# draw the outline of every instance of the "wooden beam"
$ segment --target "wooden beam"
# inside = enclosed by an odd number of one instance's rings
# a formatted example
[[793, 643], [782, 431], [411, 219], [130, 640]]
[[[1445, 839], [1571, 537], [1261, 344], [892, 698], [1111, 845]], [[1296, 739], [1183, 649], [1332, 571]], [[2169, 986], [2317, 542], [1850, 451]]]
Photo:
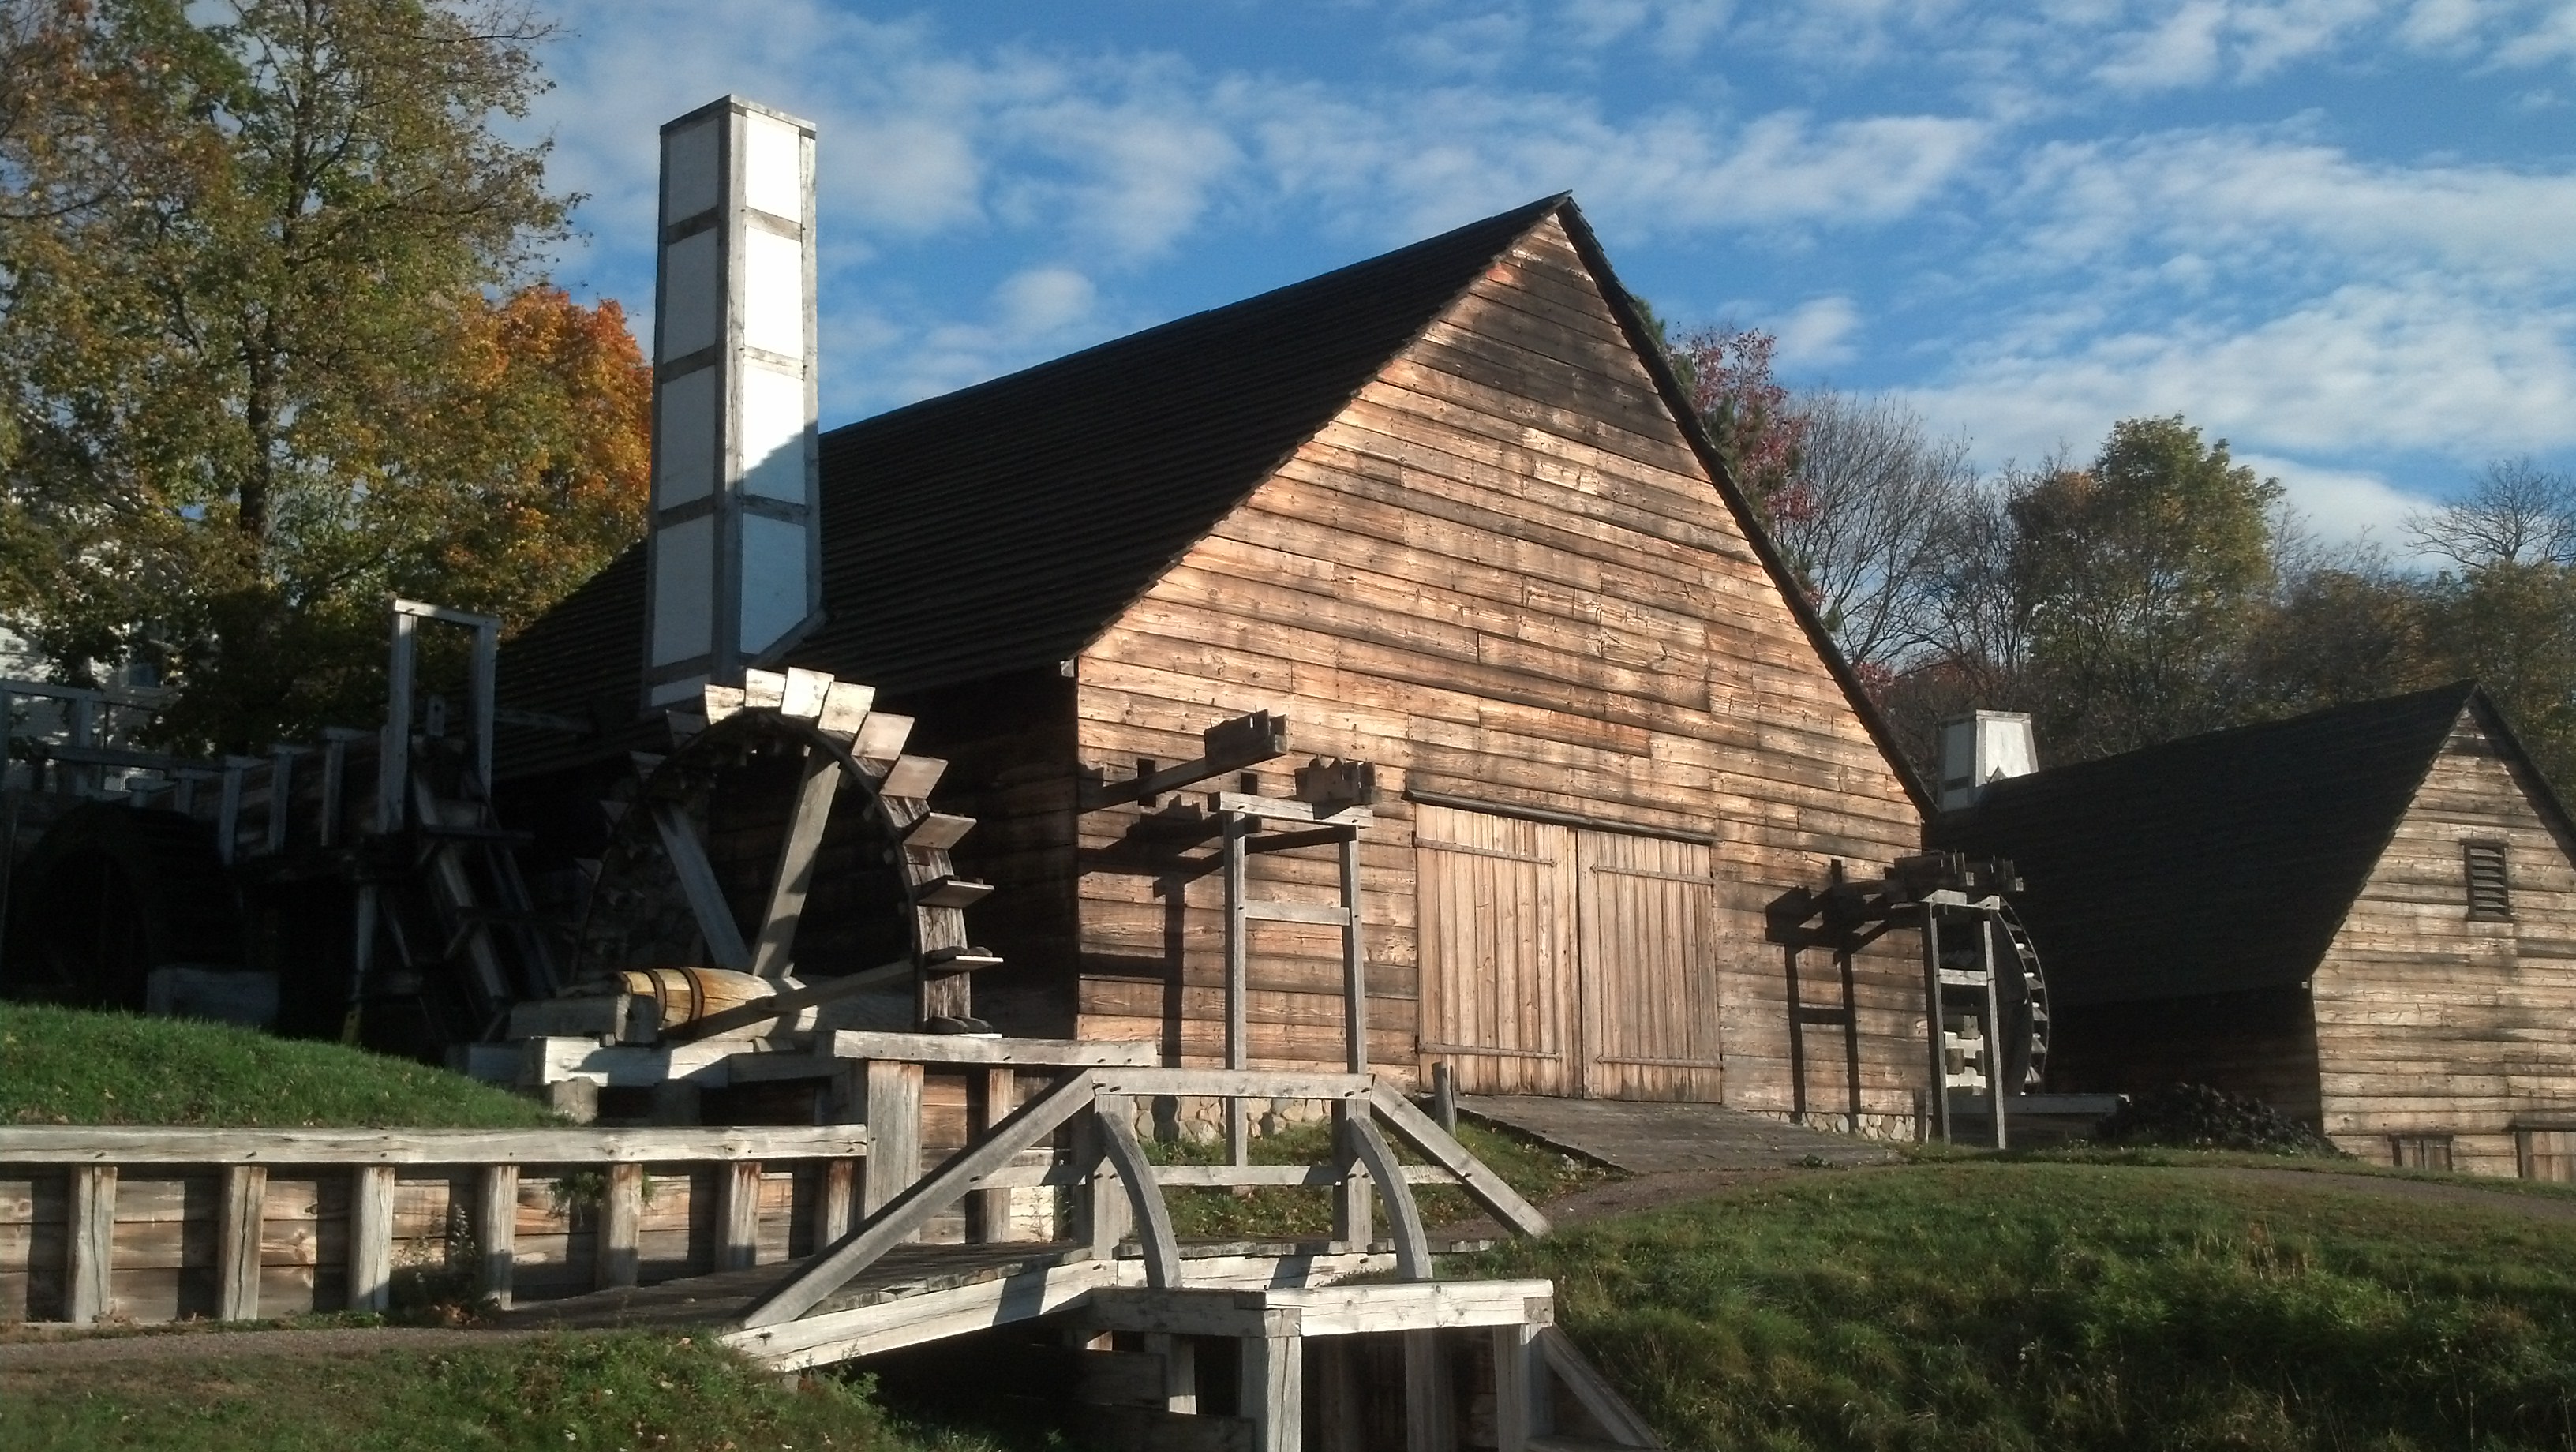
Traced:
[[1084, 792], [1086, 811], [1132, 802], [1150, 804], [1156, 797], [1209, 778], [1245, 770], [1289, 752], [1287, 718], [1258, 711], [1203, 730], [1201, 756], [1121, 782], [1099, 784]]
[[113, 1165], [76, 1166], [69, 1173], [64, 1290], [67, 1320], [79, 1325], [90, 1324], [113, 1309], [112, 1278], [118, 1170]]
[[1534, 1341], [1547, 1371], [1553, 1374], [1556, 1384], [1572, 1392], [1593, 1420], [1618, 1446], [1655, 1449], [1663, 1445], [1654, 1432], [1575, 1346], [1562, 1329], [1552, 1324], [1539, 1328]]
[[1345, 1009], [1346, 1069], [1354, 1075], [1368, 1070], [1368, 1027], [1366, 970], [1361, 913], [1360, 855], [1356, 835], [1340, 844], [1338, 872], [1342, 901], [1348, 911], [1342, 934]]
[[1400, 1094], [1381, 1085], [1370, 1092], [1371, 1108], [1399, 1138], [1456, 1176], [1470, 1197], [1500, 1222], [1526, 1235], [1546, 1235], [1550, 1228], [1546, 1217]]
[[894, 1202], [920, 1179], [922, 1157], [920, 1131], [924, 1069], [920, 1064], [891, 1060], [871, 1060], [864, 1063], [863, 1112], [871, 1133], [861, 1208], [868, 1215]]
[[1051, 1265], [942, 1292], [933, 1292], [800, 1319], [783, 1319], [720, 1334], [718, 1340], [767, 1369], [782, 1371], [807, 1369], [1066, 1311], [1097, 1289], [1113, 1283], [1117, 1269], [1115, 1263], [1085, 1260]]
[[[1254, 1452], [1303, 1452], [1303, 1348], [1301, 1338], [1291, 1335], [1245, 1337], [1240, 1340], [1239, 1412], [1253, 1423]], [[1506, 1452], [1526, 1452], [1521, 1448], [1509, 1448]]]
[[[969, 1091], [969, 1140], [981, 1136], [1005, 1118], [1017, 1102], [1017, 1073], [1013, 1067], [997, 1066], [969, 1072], [967, 1079]], [[991, 1244], [1009, 1238], [1011, 1194], [1007, 1187], [973, 1191], [966, 1198], [968, 1241]]]
[[1088, 1105], [1097, 1087], [1090, 1070], [1076, 1071], [1018, 1109], [981, 1142], [964, 1150], [932, 1177], [915, 1183], [895, 1200], [872, 1213], [854, 1232], [808, 1263], [746, 1313], [742, 1325], [755, 1329], [797, 1317], [991, 1174], [1008, 1165], [1019, 1153], [1040, 1143]]
[[230, 1321], [256, 1319], [259, 1313], [261, 1248], [267, 1178], [266, 1167], [257, 1165], [229, 1165], [222, 1174], [216, 1243], [217, 1319]]
[[866, 1154], [869, 1137], [863, 1124], [519, 1129], [289, 1130], [108, 1126], [0, 1126], [0, 1165], [226, 1165], [238, 1163], [281, 1165], [589, 1165], [606, 1163], [752, 1159], [779, 1160], [847, 1158]]
[[1546, 1371], [1534, 1344], [1539, 1327], [1525, 1323], [1491, 1328], [1495, 1379], [1496, 1452], [1532, 1452], [1532, 1439], [1553, 1432], [1552, 1404]]
[[[667, 1042], [692, 1042], [750, 1027], [811, 1007], [902, 981], [914, 970], [913, 960], [909, 956], [848, 974], [808, 981], [799, 986], [670, 1028], [660, 1035]], [[786, 935], [792, 944], [793, 925]]]
[[1174, 1414], [1194, 1415], [1199, 1411], [1198, 1403], [1195, 1343], [1191, 1338], [1163, 1333], [1147, 1333], [1143, 1339], [1145, 1352], [1158, 1360], [1160, 1375], [1160, 1404], [1163, 1410]]
[[932, 1064], [963, 1065], [1003, 1065], [1040, 1068], [1063, 1068], [1091, 1066], [1153, 1067], [1162, 1064], [1161, 1047], [1152, 1041], [1042, 1039], [929, 1034], [906, 1032], [840, 1030], [830, 1035], [827, 1052], [837, 1057], [855, 1059], [903, 1059]]
[[1435, 1271], [1420, 1213], [1399, 1161], [1369, 1114], [1364, 1111], [1349, 1114], [1342, 1122], [1347, 1150], [1366, 1170], [1387, 1206], [1400, 1279], [1412, 1281], [1432, 1281]]
[[[1248, 934], [1245, 914], [1247, 893], [1244, 839], [1250, 824], [1244, 817], [1230, 814], [1222, 816], [1222, 859], [1224, 924], [1224, 1040], [1227, 1069], [1240, 1073], [1249, 1067], [1248, 1008]], [[1249, 1163], [1247, 1107], [1240, 1097], [1228, 1096], [1225, 1106], [1225, 1133], [1229, 1163], [1239, 1166]]]
[[847, 1234], [856, 1217], [859, 1188], [859, 1163], [846, 1159], [835, 1159], [821, 1165], [821, 1180], [814, 1209], [813, 1245], [830, 1246]]
[[842, 779], [841, 765], [833, 752], [809, 747], [779, 856], [773, 871], [771, 890], [755, 948], [751, 971], [758, 976], [776, 978], [788, 972], [792, 948], [812, 882], [814, 865]]
[[391, 1271], [392, 1219], [396, 1172], [391, 1165], [363, 1165], [352, 1171], [348, 1237], [348, 1273], [347, 1308], [354, 1311], [381, 1312], [389, 1305]]
[[1098, 1069], [1101, 1092], [1137, 1095], [1172, 1095], [1240, 1098], [1247, 1097], [1319, 1100], [1345, 1100], [1370, 1095], [1373, 1085], [1369, 1076], [1320, 1072], [1205, 1069], [1109, 1066]]
[[477, 1286], [479, 1293], [506, 1310], [512, 1305], [514, 1290], [519, 1169], [514, 1163], [485, 1166], [480, 1179], [477, 1209], [473, 1224], [478, 1257]]
[[643, 1167], [639, 1164], [623, 1163], [608, 1167], [597, 1222], [594, 1288], [625, 1288], [637, 1285], [640, 1267], [640, 1229]]
[[1094, 1098], [1094, 1114], [1102, 1131], [1102, 1145], [1109, 1165], [1125, 1184], [1145, 1264], [1148, 1286], [1157, 1289], [1174, 1289], [1181, 1284], [1180, 1256], [1165, 1200], [1154, 1173], [1134, 1135], [1132, 1126], [1133, 1102], [1121, 1096], [1103, 1095]]
[[1400, 1333], [1402, 1342], [1406, 1431], [1406, 1452], [1453, 1452], [1457, 1445], [1454, 1393], [1449, 1377], [1439, 1330], [1411, 1330]]
[[657, 832], [707, 947], [712, 966], [746, 972], [752, 964], [751, 955], [682, 803], [668, 799], [652, 802], [651, 809]]
[[762, 1167], [758, 1162], [735, 1161], [716, 1170], [716, 1270], [748, 1269], [758, 1263], [759, 1209]]

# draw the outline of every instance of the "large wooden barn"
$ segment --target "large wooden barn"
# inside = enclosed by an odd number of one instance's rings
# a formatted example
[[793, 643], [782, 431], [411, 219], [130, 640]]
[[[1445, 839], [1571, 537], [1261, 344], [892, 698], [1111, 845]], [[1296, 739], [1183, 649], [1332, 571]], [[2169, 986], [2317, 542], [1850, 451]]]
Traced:
[[2507, 1175], [2576, 1180], [2576, 830], [2484, 693], [2465, 684], [2200, 737], [1988, 784], [1973, 806], [1938, 817], [1931, 834], [1941, 845], [2013, 858], [2026, 882], [2017, 905], [2047, 964], [2055, 1023], [2051, 1087], [2071, 1091], [2138, 1091], [2177, 1081], [2207, 1083], [2261, 1098], [2367, 1160]]
[[[1007, 961], [975, 977], [974, 1013], [1016, 1034], [1157, 1040], [1176, 1063], [1223, 1062], [1227, 942], [1223, 853], [1204, 836], [1170, 830], [1175, 798], [1097, 806], [1140, 772], [1198, 756], [1208, 727], [1264, 710], [1287, 724], [1293, 755], [1216, 787], [1278, 798], [1313, 757], [1371, 764], [1380, 798], [1356, 852], [1370, 1063], [1404, 1075], [1447, 1062], [1465, 1091], [1717, 1102], [1885, 1133], [1910, 1133], [1922, 1086], [1923, 989], [1911, 946], [1890, 940], [1845, 962], [1771, 941], [1765, 906], [1824, 880], [1833, 859], [1878, 865], [1918, 849], [1924, 804], [1857, 684], [1766, 544], [1575, 204], [1559, 196], [1287, 288], [824, 434], [819, 443], [820, 613], [765, 660], [874, 684], [879, 708], [916, 717], [910, 749], [949, 761], [936, 805], [980, 819], [956, 860], [998, 891], [974, 912], [974, 939]], [[529, 794], [645, 743], [647, 561], [639, 547], [502, 650], [503, 703], [592, 724], [587, 737], [535, 735], [505, 745], [503, 772]], [[1340, 1065], [1346, 1016], [1339, 865], [1331, 849], [1252, 854], [1242, 892], [1307, 905], [1252, 922], [1245, 943], [1250, 1062]], [[800, 969], [829, 974], [869, 960], [800, 943]], [[552, 827], [561, 852], [593, 852], [578, 829]]]

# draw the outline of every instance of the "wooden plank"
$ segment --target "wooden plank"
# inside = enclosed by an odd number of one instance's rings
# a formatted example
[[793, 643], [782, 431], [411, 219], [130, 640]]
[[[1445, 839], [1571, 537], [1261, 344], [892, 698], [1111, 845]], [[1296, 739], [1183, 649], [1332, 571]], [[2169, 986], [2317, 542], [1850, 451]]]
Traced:
[[[969, 1072], [969, 1139], [989, 1131], [1010, 1113], [1018, 1101], [1018, 1078], [1015, 1068], [1004, 1066]], [[968, 1241], [991, 1244], [1005, 1239], [1009, 1234], [1011, 1197], [1008, 1189], [994, 1188], [974, 1191], [966, 1199]]]
[[[841, 782], [842, 766], [830, 751], [809, 747], [772, 877], [772, 886], [752, 958], [751, 972], [764, 977], [777, 977], [789, 972], [794, 941], [812, 885], [815, 863]], [[790, 672], [791, 695], [800, 672]], [[819, 694], [814, 704], [818, 713], [821, 707]]]
[[1240, 1339], [1238, 1409], [1253, 1425], [1253, 1446], [1260, 1452], [1303, 1452], [1303, 1347], [1299, 1336], [1250, 1336]]
[[621, 1162], [753, 1159], [786, 1160], [853, 1157], [867, 1152], [864, 1125], [572, 1128], [512, 1130], [266, 1130], [34, 1125], [0, 1127], [0, 1165], [223, 1165], [241, 1163], [302, 1166], [353, 1164], [404, 1165], [580, 1165]]
[[763, 1367], [781, 1371], [808, 1369], [1066, 1311], [1099, 1288], [1116, 1283], [1116, 1264], [1089, 1260], [1051, 1266], [967, 1286], [803, 1318], [753, 1322], [718, 1339]]
[[650, 805], [657, 832], [706, 946], [711, 966], [745, 972], [752, 966], [752, 957], [684, 806], [677, 801], [659, 800]]
[[1353, 921], [1352, 911], [1338, 904], [1323, 904], [1281, 900], [1247, 900], [1242, 905], [1243, 915], [1249, 920], [1345, 927]]
[[1457, 1175], [1470, 1197], [1504, 1224], [1526, 1235], [1545, 1235], [1551, 1226], [1543, 1215], [1400, 1094], [1380, 1086], [1370, 1094], [1370, 1106], [1390, 1129], [1419, 1153]]
[[487, 1166], [481, 1173], [473, 1225], [480, 1265], [476, 1268], [478, 1293], [507, 1310], [513, 1303], [519, 1181], [519, 1166], [505, 1163]]
[[1426, 1329], [1401, 1331], [1406, 1422], [1406, 1452], [1450, 1452], [1457, 1446], [1455, 1400], [1439, 1331]]
[[1554, 1431], [1549, 1380], [1535, 1342], [1539, 1327], [1527, 1324], [1496, 1326], [1490, 1332], [1495, 1373], [1496, 1452], [1530, 1452], [1531, 1439]]
[[759, 1263], [759, 1217], [762, 1169], [758, 1162], [736, 1161], [719, 1168], [716, 1174], [716, 1266], [719, 1271], [745, 1269]]
[[755, 1305], [742, 1319], [746, 1327], [759, 1328], [800, 1316], [886, 1250], [903, 1241], [938, 1211], [946, 1208], [983, 1179], [1009, 1165], [1020, 1152], [1044, 1141], [1055, 1129], [1087, 1107], [1097, 1087], [1090, 1070], [1080, 1070], [1023, 1105], [982, 1141], [964, 1151], [928, 1179], [917, 1181], [889, 1203], [869, 1214], [860, 1226]]
[[393, 1204], [397, 1173], [392, 1165], [368, 1164], [351, 1170], [347, 1265], [348, 1269], [347, 1308], [356, 1311], [382, 1311], [388, 1306], [392, 1266]]
[[643, 1167], [639, 1164], [619, 1163], [608, 1167], [598, 1209], [593, 1284], [599, 1288], [623, 1288], [635, 1286], [639, 1281]]
[[1125, 1187], [1146, 1270], [1147, 1284], [1154, 1289], [1172, 1289], [1181, 1283], [1181, 1260], [1170, 1217], [1153, 1168], [1145, 1157], [1132, 1129], [1133, 1102], [1117, 1096], [1103, 1095], [1095, 1099], [1094, 1116], [1100, 1128], [1102, 1147], [1107, 1161]]
[[1346, 1152], [1366, 1169], [1388, 1211], [1400, 1279], [1428, 1282], [1436, 1273], [1423, 1223], [1404, 1171], [1390, 1146], [1364, 1109], [1347, 1115], [1342, 1122]]
[[64, 1291], [67, 1320], [84, 1326], [113, 1311], [113, 1283], [118, 1170], [113, 1166], [86, 1165], [73, 1168], [69, 1175], [65, 1245]]
[[267, 1175], [266, 1166], [247, 1165], [228, 1167], [223, 1174], [216, 1263], [218, 1319], [245, 1320], [258, 1317]]
[[873, 1058], [864, 1064], [864, 1111], [871, 1134], [861, 1206], [862, 1215], [871, 1215], [894, 1202], [920, 1178], [922, 1163], [921, 1123], [924, 1068], [919, 1064]]
[[813, 1244], [818, 1247], [831, 1245], [847, 1234], [857, 1215], [860, 1166], [851, 1159], [826, 1161], [822, 1168], [823, 1180], [816, 1200]]
[[827, 1051], [838, 1058], [907, 1060], [935, 1065], [1000, 1065], [1051, 1068], [1094, 1066], [1151, 1066], [1161, 1064], [1160, 1045], [1149, 1040], [1101, 1041], [1070, 1039], [1044, 1039], [843, 1030], [832, 1033]]
[[1373, 1084], [1369, 1076], [1353, 1074], [1180, 1068], [1148, 1068], [1109, 1066], [1094, 1070], [1101, 1092], [1136, 1096], [1167, 1095], [1318, 1100], [1348, 1100], [1368, 1094]]

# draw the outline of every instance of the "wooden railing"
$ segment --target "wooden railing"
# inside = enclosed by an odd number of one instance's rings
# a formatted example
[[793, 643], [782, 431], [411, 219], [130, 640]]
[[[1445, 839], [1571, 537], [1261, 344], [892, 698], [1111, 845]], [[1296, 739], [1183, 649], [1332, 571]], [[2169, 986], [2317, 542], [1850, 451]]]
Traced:
[[[1545, 1217], [1400, 1093], [1366, 1075], [1108, 1066], [1074, 1070], [1023, 1103], [928, 1176], [911, 1183], [761, 1299], [740, 1320], [750, 1332], [800, 1318], [891, 1249], [913, 1238], [934, 1217], [976, 1195], [1024, 1183], [1077, 1187], [1076, 1240], [1104, 1260], [1133, 1233], [1152, 1289], [1179, 1289], [1186, 1269], [1164, 1199], [1165, 1187], [1298, 1184], [1336, 1187], [1335, 1242], [1362, 1249], [1373, 1239], [1371, 1193], [1387, 1212], [1397, 1278], [1425, 1282], [1435, 1275], [1429, 1241], [1411, 1186], [1418, 1179], [1455, 1183], [1500, 1223], [1525, 1235], [1546, 1233]], [[1137, 1099], [1151, 1096], [1327, 1101], [1334, 1109], [1336, 1160], [1323, 1166], [1158, 1166], [1148, 1162], [1133, 1132]], [[1067, 1159], [1042, 1169], [1014, 1163], [1069, 1129], [1073, 1145]], [[1412, 1167], [1399, 1162], [1389, 1133], [1430, 1163]]]
[[398, 1271], [412, 1266], [460, 1276], [469, 1292], [509, 1302], [535, 1269], [542, 1293], [636, 1284], [652, 1249], [668, 1274], [741, 1267], [840, 1239], [860, 1207], [857, 1169], [869, 1147], [863, 1124], [805, 1127], [474, 1130], [268, 1130], [38, 1126], [0, 1127], [0, 1319], [167, 1320], [195, 1314], [237, 1319], [307, 1310], [384, 1309]]

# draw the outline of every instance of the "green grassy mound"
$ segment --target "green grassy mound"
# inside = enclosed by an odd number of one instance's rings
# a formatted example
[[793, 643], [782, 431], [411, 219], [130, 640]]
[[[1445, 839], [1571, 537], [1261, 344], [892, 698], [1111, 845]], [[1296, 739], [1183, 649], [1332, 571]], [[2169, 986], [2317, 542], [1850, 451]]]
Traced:
[[2290, 1186], [2225, 1172], [2055, 1164], [1949, 1163], [1878, 1172], [1838, 1172], [1506, 1246], [1459, 1273], [1546, 1275], [1559, 1282], [1558, 1319], [1676, 1447], [1932, 1449], [2161, 1448], [2561, 1448], [2576, 1444], [2576, 1222], [2543, 1212], [2416, 1199], [2394, 1184]]
[[201, 1022], [0, 1002], [0, 1124], [115, 1124], [244, 1127], [505, 1127], [546, 1125], [557, 1121], [536, 1103], [441, 1069], [326, 1043], [282, 1039], [245, 1029]]
[[187, 1448], [194, 1452], [536, 1452], [742, 1452], [746, 1449], [912, 1452], [916, 1449], [976, 1449], [988, 1444], [894, 1428], [861, 1386], [818, 1376], [789, 1389], [716, 1348], [641, 1334], [500, 1342], [446, 1351], [336, 1351], [326, 1356], [236, 1356], [171, 1363], [152, 1361], [0, 1373], [0, 1401], [8, 1406], [6, 1445], [28, 1452]]

